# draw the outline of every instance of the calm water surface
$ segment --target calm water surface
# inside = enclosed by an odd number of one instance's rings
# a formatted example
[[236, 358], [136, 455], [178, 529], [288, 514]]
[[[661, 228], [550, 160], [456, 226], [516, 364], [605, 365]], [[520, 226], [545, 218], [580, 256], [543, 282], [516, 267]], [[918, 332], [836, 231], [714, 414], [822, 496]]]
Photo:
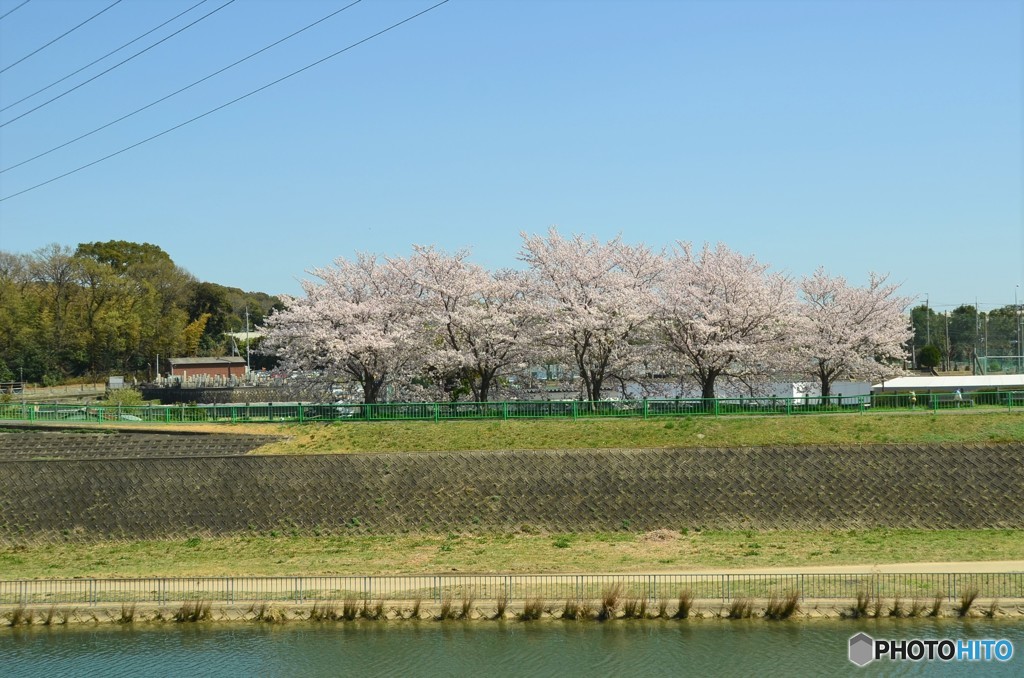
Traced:
[[[378, 623], [255, 625], [182, 625], [0, 630], [0, 676], [66, 676], [189, 675], [216, 676], [451, 675], [455, 676], [508, 675], [561, 676], [780, 675], [953, 675], [1024, 676], [1024, 623], [882, 620], [866, 622], [722, 622], [718, 621], [578, 623]], [[847, 638], [861, 630], [879, 638], [1008, 638], [1014, 643], [1014, 659], [1007, 663], [875, 663], [859, 670], [847, 661]]]

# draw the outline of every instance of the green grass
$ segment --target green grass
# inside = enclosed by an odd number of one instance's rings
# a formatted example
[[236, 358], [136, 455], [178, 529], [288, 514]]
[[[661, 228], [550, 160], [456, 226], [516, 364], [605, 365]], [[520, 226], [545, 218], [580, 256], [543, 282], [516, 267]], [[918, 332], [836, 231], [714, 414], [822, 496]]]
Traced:
[[28, 578], [263, 575], [475, 573], [650, 572], [721, 568], [750, 569], [770, 567], [877, 563], [1024, 559], [1024, 530], [984, 530], [730, 531], [690, 531], [682, 532], [636, 533], [427, 535], [403, 535], [336, 537], [240, 537], [162, 541], [114, 541], [88, 544], [0, 547], [0, 571], [3, 579]]
[[[898, 443], [975, 443], [1024, 441], [1024, 412], [902, 413], [740, 417], [689, 417], [648, 419], [472, 421], [439, 422], [352, 422], [325, 424], [261, 425], [256, 433], [284, 433], [292, 439], [259, 449], [259, 453], [291, 454], [361, 452], [520, 449], [761, 446], [778, 445]], [[218, 430], [243, 430], [243, 426], [228, 426]]]

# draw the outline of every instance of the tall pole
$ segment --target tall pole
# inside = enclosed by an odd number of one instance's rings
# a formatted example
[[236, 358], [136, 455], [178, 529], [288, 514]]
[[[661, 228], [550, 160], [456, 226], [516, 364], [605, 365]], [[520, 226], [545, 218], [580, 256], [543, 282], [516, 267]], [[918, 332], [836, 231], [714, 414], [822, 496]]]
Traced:
[[250, 363], [249, 330], [249, 317], [247, 303], [245, 309], [245, 324], [246, 346], [246, 364], [247, 368], [246, 373], [246, 381], [249, 382], [250, 368]]
[[926, 333], [927, 337], [926, 342], [927, 345], [931, 345], [930, 336], [930, 311], [929, 296], [926, 292]]
[[945, 329], [945, 339], [946, 367], [946, 371], [950, 371], [950, 358], [952, 355], [952, 349], [950, 345], [949, 336], [948, 311], [944, 311]]
[[1014, 318], [1016, 322], [1015, 331], [1016, 329], [1017, 349], [1016, 353], [1017, 355], [1017, 373], [1020, 374], [1022, 372], [1021, 357], [1024, 353], [1021, 346], [1021, 316], [1020, 307], [1018, 304], [1018, 294], [1019, 284], [1015, 285], [1014, 308], [1015, 314]]

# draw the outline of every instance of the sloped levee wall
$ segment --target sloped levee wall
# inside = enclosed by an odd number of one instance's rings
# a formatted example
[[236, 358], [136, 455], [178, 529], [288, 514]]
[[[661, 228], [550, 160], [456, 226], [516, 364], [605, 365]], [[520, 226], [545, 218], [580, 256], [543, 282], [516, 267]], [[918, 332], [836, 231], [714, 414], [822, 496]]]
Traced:
[[455, 452], [289, 456], [171, 455], [154, 450], [154, 456], [103, 458], [15, 459], [5, 454], [0, 440], [0, 541], [131, 539], [262, 533], [382, 533], [536, 529], [556, 531], [683, 529], [1024, 528], [1024, 444], [711, 449]]

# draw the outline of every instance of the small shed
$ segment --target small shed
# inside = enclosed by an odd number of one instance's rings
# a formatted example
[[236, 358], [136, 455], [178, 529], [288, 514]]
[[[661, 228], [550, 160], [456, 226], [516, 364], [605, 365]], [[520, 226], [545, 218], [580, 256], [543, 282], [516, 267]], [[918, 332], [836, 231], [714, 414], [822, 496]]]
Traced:
[[227, 356], [223, 357], [202, 357], [170, 358], [170, 375], [183, 378], [200, 376], [241, 377], [246, 376], [246, 362], [244, 357], [236, 356]]

